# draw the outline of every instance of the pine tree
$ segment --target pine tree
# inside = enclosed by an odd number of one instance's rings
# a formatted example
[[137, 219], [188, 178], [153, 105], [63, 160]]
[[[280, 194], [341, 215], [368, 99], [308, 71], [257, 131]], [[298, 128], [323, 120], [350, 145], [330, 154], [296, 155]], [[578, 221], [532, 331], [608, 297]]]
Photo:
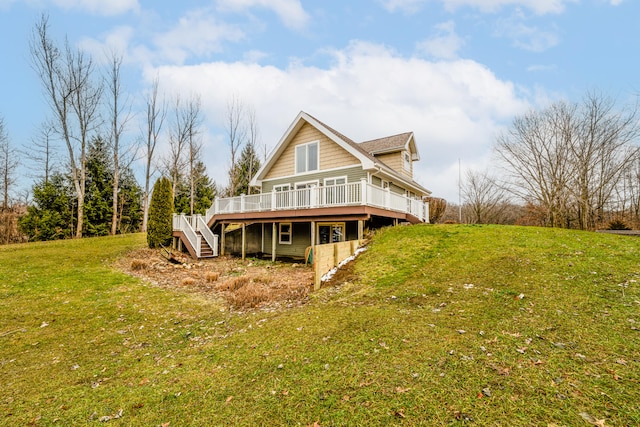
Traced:
[[236, 181], [236, 187], [232, 191], [232, 196], [237, 196], [243, 194], [251, 194], [254, 190], [248, 185], [253, 178], [260, 167], [260, 161], [253, 144], [246, 144], [241, 153], [240, 157], [234, 166]]
[[[200, 214], [204, 215], [211, 206], [217, 193], [216, 185], [207, 174], [206, 167], [202, 161], [197, 161], [194, 167], [195, 196], [194, 199], [194, 214]], [[190, 211], [190, 184], [186, 176], [177, 186], [174, 200], [175, 212], [188, 214]]]
[[19, 225], [22, 232], [28, 236], [30, 241], [39, 241], [69, 238], [73, 236], [73, 209], [74, 205], [73, 190], [68, 184], [68, 179], [61, 174], [55, 172], [46, 182], [44, 178], [33, 187], [33, 204], [27, 208], [27, 214], [20, 218]]
[[109, 234], [112, 214], [112, 188], [113, 176], [109, 150], [104, 140], [99, 136], [91, 140], [87, 156], [87, 175], [85, 195], [85, 217], [83, 235], [90, 236], [103, 236]]
[[149, 209], [149, 216], [147, 232], [147, 240], [149, 248], [157, 248], [163, 245], [167, 245], [171, 242], [173, 225], [172, 218], [172, 214], [174, 211], [173, 197], [172, 193], [171, 182], [166, 177], [162, 177], [156, 181], [154, 186]]

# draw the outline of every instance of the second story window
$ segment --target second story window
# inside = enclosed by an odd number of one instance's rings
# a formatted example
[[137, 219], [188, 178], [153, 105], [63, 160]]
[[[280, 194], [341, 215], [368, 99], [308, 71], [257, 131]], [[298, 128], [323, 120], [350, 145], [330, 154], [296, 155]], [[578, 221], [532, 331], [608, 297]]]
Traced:
[[319, 159], [318, 152], [318, 141], [296, 146], [295, 152], [295, 172], [298, 174], [318, 170]]
[[406, 150], [403, 154], [403, 160], [404, 158], [403, 165], [405, 170], [409, 172], [411, 171], [411, 156], [409, 152], [407, 151]]

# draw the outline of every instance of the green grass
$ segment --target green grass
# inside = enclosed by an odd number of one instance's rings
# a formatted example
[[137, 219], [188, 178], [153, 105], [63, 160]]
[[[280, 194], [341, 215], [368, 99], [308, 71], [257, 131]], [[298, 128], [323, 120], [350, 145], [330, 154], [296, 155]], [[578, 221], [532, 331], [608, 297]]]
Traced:
[[310, 425], [317, 421], [321, 426], [386, 425], [587, 425], [585, 413], [609, 426], [640, 425], [640, 239], [552, 229], [488, 226], [411, 226], [381, 231], [355, 265], [355, 276], [337, 289], [323, 289], [312, 295], [310, 304], [286, 311], [233, 314], [213, 302], [179, 290], [160, 289], [112, 270], [112, 261], [145, 242], [141, 235], [1, 247], [0, 259], [0, 425], [103, 425], [99, 417], [122, 414], [108, 425]]

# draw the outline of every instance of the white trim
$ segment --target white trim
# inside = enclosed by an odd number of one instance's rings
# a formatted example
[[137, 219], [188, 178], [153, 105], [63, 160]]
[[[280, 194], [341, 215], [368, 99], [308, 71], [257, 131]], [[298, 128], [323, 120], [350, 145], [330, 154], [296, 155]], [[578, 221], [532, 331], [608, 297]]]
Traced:
[[[291, 245], [292, 243], [293, 238], [292, 227], [292, 223], [290, 222], [286, 222], [288, 223], [280, 222], [282, 223], [278, 223], [278, 236], [279, 244], [286, 244]], [[287, 224], [289, 228], [289, 232], [283, 234], [289, 236], [289, 241], [287, 242], [282, 240], [283, 233], [282, 230], [282, 226]]]
[[404, 171], [411, 172], [411, 163], [412, 161], [411, 156], [412, 158], [410, 151], [406, 150], [405, 149], [402, 153], [403, 167]]
[[342, 183], [335, 183], [331, 185], [336, 185], [347, 184], [347, 176], [345, 175], [346, 176], [342, 176], [330, 177], [324, 178], [323, 183], [324, 186], [327, 186], [327, 180], [333, 180], [335, 181], [343, 179], [345, 181]]
[[[279, 184], [275, 185], [272, 187], [272, 191], [276, 192], [289, 191], [291, 190], [291, 185], [290, 183], [287, 183], [283, 184]], [[286, 187], [286, 189], [282, 188], [278, 190], [275, 188], [279, 188], [277, 187]]]
[[260, 181], [264, 184], [273, 181], [284, 180], [288, 179], [291, 180], [302, 177], [305, 175], [308, 175], [322, 173], [322, 174], [351, 169], [355, 169], [362, 170], [361, 165], [351, 165], [329, 169], [324, 169], [316, 171], [294, 175], [290, 175], [271, 178]]
[[299, 185], [315, 184], [315, 188], [319, 186], [319, 181], [317, 180], [311, 180], [309, 181], [305, 181], [295, 182], [294, 185], [294, 190], [302, 189], [303, 188], [298, 188]]
[[281, 155], [293, 138], [306, 122], [317, 129], [332, 141], [336, 143], [342, 148], [359, 160], [363, 169], [371, 169], [375, 167], [375, 162], [371, 159], [345, 141], [338, 137], [315, 119], [301, 111], [287, 129], [262, 166], [251, 181], [250, 186], [259, 187], [262, 185], [262, 178], [272, 167]]

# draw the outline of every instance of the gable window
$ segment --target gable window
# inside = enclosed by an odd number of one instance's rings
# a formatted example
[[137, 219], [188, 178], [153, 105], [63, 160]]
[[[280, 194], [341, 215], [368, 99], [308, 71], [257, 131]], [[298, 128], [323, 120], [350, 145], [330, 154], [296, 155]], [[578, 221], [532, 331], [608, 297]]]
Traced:
[[406, 150], [403, 154], [403, 160], [404, 158], [403, 165], [404, 169], [407, 171], [411, 171], [411, 157], [409, 152], [407, 151]]
[[295, 151], [295, 164], [296, 174], [319, 170], [318, 169], [319, 159], [318, 150], [319, 152], [318, 141], [313, 142], [296, 146]]
[[290, 223], [279, 223], [279, 243], [282, 244], [291, 244], [292, 242], [292, 224]]

